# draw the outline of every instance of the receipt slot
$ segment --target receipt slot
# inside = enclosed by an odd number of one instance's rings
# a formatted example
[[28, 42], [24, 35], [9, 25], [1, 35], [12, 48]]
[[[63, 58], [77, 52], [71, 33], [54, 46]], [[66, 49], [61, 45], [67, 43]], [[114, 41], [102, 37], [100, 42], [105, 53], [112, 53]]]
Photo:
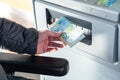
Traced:
[[[95, 61], [102, 63], [102, 64], [112, 68], [116, 70], [120, 71], [120, 63], [119, 65], [120, 59], [120, 50], [119, 52], [120, 44], [120, 32], [119, 34], [120, 26], [120, 15], [119, 17], [120, 12], [120, 8], [116, 8], [119, 7], [120, 7], [120, 1], [118, 0], [116, 4], [115, 2], [112, 7], [107, 7], [96, 5], [98, 0], [94, 0], [90, 3], [85, 0], [52, 0], [33, 0], [33, 4], [35, 16], [35, 20], [36, 24], [38, 30], [47, 29], [48, 29], [50, 24], [51, 24], [57, 19], [63, 16], [65, 16], [66, 17], [77, 25], [81, 27], [82, 31], [83, 29], [87, 37], [72, 48], [76, 48], [74, 49], [79, 52], [80, 51], [84, 52], [84, 55], [89, 57]], [[87, 0], [89, 1], [91, 0]], [[67, 3], [65, 2], [67, 1]], [[79, 54], [81, 54], [80, 52]]]

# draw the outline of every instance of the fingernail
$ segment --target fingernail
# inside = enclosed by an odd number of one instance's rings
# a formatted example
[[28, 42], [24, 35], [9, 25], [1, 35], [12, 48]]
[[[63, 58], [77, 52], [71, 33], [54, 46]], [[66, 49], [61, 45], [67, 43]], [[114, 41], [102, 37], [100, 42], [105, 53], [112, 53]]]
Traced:
[[58, 33], [62, 33], [62, 31], [58, 31]]

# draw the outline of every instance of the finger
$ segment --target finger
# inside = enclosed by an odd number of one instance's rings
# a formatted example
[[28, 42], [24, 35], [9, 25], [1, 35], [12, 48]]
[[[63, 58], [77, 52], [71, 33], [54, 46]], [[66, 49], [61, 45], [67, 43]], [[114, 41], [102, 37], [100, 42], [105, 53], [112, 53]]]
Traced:
[[49, 41], [61, 41], [59, 38], [55, 37], [49, 37]]
[[44, 40], [44, 51], [45, 53], [48, 47], [48, 40]]
[[48, 46], [54, 47], [63, 48], [63, 44], [61, 44], [53, 42], [49, 42]]
[[47, 30], [48, 36], [55, 37], [60, 37], [62, 33], [63, 32], [52, 32]]
[[57, 51], [59, 49], [57, 48], [48, 48], [46, 52]]
[[57, 38], [53, 37], [55, 38], [51, 37], [50, 36], [49, 41], [53, 42], [51, 41], [59, 41], [59, 43], [64, 44], [65, 47], [67, 44], [65, 41], [59, 38]]

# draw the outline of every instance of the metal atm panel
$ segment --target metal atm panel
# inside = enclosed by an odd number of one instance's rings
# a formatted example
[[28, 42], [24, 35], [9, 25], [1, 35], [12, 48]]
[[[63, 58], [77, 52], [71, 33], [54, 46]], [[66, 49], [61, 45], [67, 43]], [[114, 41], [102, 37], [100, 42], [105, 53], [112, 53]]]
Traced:
[[[86, 39], [85, 41], [81, 42], [76, 46], [74, 47], [77, 49], [84, 51], [84, 52], [89, 54], [95, 57], [103, 60], [110, 63], [113, 63], [118, 61], [118, 28], [117, 23], [115, 23], [108, 21], [93, 17], [93, 16], [86, 15], [82, 13], [80, 13], [76, 11], [74, 11], [70, 9], [68, 9], [64, 7], [60, 7], [49, 3], [49, 4], [43, 1], [44, 2], [39, 2], [40, 1], [38, 0], [38, 2], [36, 2], [35, 1], [35, 6], [36, 12], [35, 10], [37, 20], [36, 20], [37, 24], [37, 26], [45, 26], [40, 28], [42, 29], [42, 28], [46, 29], [48, 28], [48, 24], [47, 21], [53, 19], [58, 18], [62, 16], [66, 16], [67, 17], [72, 21], [84, 28], [88, 29], [88, 32], [90, 29], [91, 33], [88, 35], [91, 35], [91, 40], [89, 40]], [[91, 45], [87, 44], [88, 41], [89, 41], [89, 44], [91, 41]], [[41, 16], [37, 13], [42, 13], [40, 14], [45, 16]], [[42, 23], [41, 21], [40, 23], [41, 20], [38, 20], [41, 19], [42, 19]], [[81, 20], [82, 22], [80, 25]], [[40, 18], [38, 19], [38, 16]], [[46, 19], [45, 17], [46, 15]], [[37, 21], [39, 21], [38, 23]], [[86, 25], [87, 24], [89, 25]]]
[[[63, 0], [65, 1], [61, 0], [51, 0], [53, 1], [49, 0], [42, 0], [44, 1], [52, 3], [56, 5], [60, 5], [61, 6], [62, 4], [63, 7], [67, 7], [74, 10], [87, 14], [88, 14], [101, 18], [117, 22], [120, 21], [120, 17], [118, 17], [120, 14], [120, 8], [119, 10], [120, 5], [118, 4], [120, 4], [120, 0], [113, 0], [111, 1], [116, 1], [112, 6], [108, 7], [103, 7], [97, 4], [98, 1], [101, 1], [99, 0]], [[71, 5], [72, 3], [72, 7]]]
[[[108, 67], [107, 70], [110, 71], [108, 68], [110, 68], [116, 71], [120, 71], [120, 63], [119, 65], [120, 59], [120, 53], [119, 48], [120, 44], [119, 40], [120, 36], [119, 32], [120, 28], [120, 10], [117, 8], [118, 9], [114, 10], [113, 11], [114, 7], [110, 8], [104, 8], [99, 6], [95, 6], [92, 4], [98, 0], [93, 0], [90, 4], [81, 0], [41, 0], [33, 0], [34, 11], [35, 15], [35, 19], [36, 25], [38, 30], [47, 29], [49, 29], [49, 24], [50, 24], [60, 17], [63, 16], [67, 17], [70, 20], [75, 23], [83, 29], [86, 35], [86, 38], [82, 41], [80, 42], [72, 48], [65, 49], [69, 51], [69, 50], [73, 50], [74, 54], [79, 54], [85, 56], [83, 57], [88, 57], [92, 60], [98, 62], [103, 64], [101, 65], [104, 65]], [[94, 15], [94, 10], [100, 12], [102, 11], [106, 13], [108, 15], [103, 17], [104, 14], [103, 12], [103, 15], [96, 15], [96, 12]], [[120, 1], [118, 0], [118, 4], [117, 2], [114, 6], [117, 5], [117, 7], [120, 6]], [[72, 6], [69, 5], [71, 4], [76, 4]], [[99, 80], [97, 79], [92, 79], [95, 80]], [[94, 65], [98, 65], [97, 63]], [[58, 56], [61, 57], [61, 55]], [[90, 1], [92, 0], [87, 0]], [[119, 79], [114, 79], [117, 80]], [[68, 5], [66, 5], [67, 3]], [[79, 62], [78, 60], [77, 62]], [[73, 66], [72, 64], [71, 66]]]

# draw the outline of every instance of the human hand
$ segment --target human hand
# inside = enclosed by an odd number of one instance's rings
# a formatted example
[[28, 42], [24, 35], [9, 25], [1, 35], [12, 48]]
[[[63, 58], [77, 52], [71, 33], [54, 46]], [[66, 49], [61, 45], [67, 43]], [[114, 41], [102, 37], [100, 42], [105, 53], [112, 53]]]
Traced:
[[64, 45], [59, 43], [54, 42], [56, 41], [60, 41], [59, 37], [61, 36], [62, 32], [52, 32], [48, 30], [43, 31], [39, 32], [38, 42], [37, 47], [37, 54], [48, 52], [55, 50], [55, 51], [59, 49], [57, 48], [63, 48]]

